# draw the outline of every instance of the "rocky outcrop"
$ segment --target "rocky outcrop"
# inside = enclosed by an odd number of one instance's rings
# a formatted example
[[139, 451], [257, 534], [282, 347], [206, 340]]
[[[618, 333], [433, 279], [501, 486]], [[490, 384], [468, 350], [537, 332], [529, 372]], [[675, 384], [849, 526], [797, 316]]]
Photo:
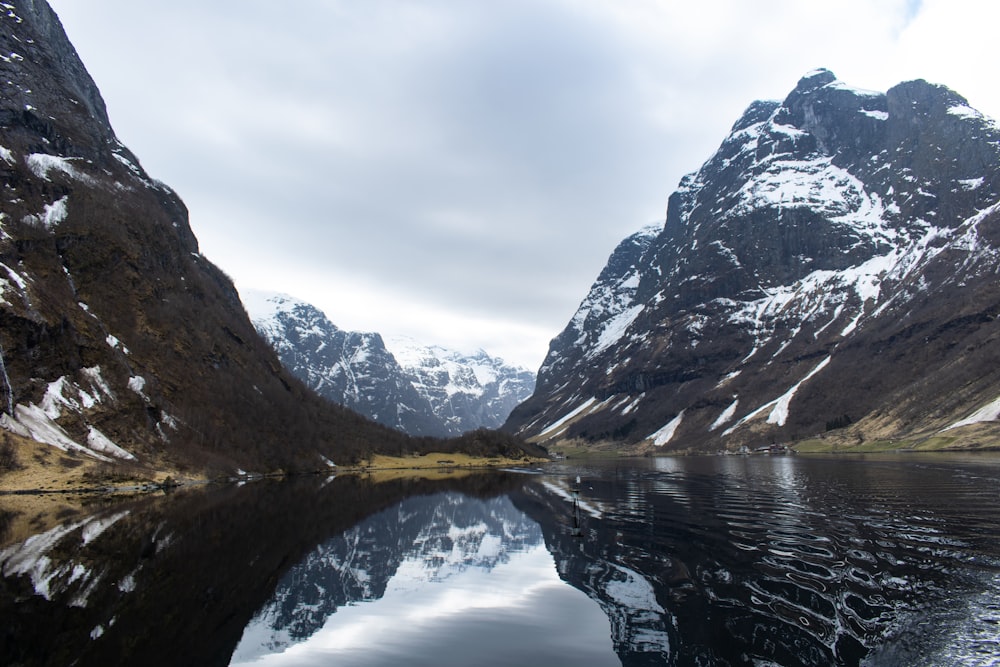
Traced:
[[954, 426], [974, 413], [992, 420], [998, 411], [988, 409], [1000, 395], [1000, 371], [995, 344], [1000, 301], [995, 279], [1000, 266], [1000, 128], [948, 88], [923, 81], [904, 82], [883, 94], [851, 88], [824, 69], [807, 74], [783, 102], [754, 102], [716, 152], [697, 172], [685, 177], [669, 199], [665, 225], [654, 232], [646, 230], [623, 242], [565, 330], [552, 342], [533, 397], [514, 411], [505, 428], [542, 442], [577, 441], [653, 450], [741, 448], [820, 435], [849, 425], [850, 438], [957, 436]]

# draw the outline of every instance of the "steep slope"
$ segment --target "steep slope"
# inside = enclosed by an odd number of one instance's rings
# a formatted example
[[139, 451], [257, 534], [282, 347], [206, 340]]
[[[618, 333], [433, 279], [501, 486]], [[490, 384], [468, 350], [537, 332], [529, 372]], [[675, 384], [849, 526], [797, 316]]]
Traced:
[[[1000, 311], [997, 277], [1000, 260], [1000, 128], [948, 88], [919, 80], [900, 84], [884, 94], [850, 88], [824, 69], [807, 74], [783, 102], [755, 102], [746, 110], [715, 154], [670, 196], [664, 228], [640, 233], [622, 243], [565, 330], [552, 342], [533, 397], [513, 413], [505, 428], [544, 442], [573, 440], [642, 449], [732, 449], [810, 437], [833, 429], [849, 442], [905, 437], [918, 440], [944, 431], [936, 443], [954, 440], [974, 444], [997, 412], [1000, 381], [996, 318]], [[971, 415], [975, 425], [959, 424]]]
[[114, 137], [101, 97], [49, 6], [41, 0], [5, 6], [0, 18], [0, 174], [5, 194], [0, 209], [0, 406], [7, 431], [53, 445], [71, 460], [127, 460], [158, 467], [233, 468], [317, 467], [325, 460], [353, 459], [376, 446], [397, 450], [408, 445], [404, 437], [314, 396], [282, 369], [273, 353], [254, 331], [230, 280], [200, 254], [183, 203], [171, 189], [149, 177], [133, 154]]
[[481, 350], [471, 354], [466, 354], [439, 346], [426, 346], [406, 337], [393, 337], [387, 340], [387, 344], [415, 388], [428, 402], [443, 432], [449, 435], [456, 435], [480, 428], [495, 429], [501, 427], [513, 409], [532, 394], [534, 387], [534, 375], [526, 369], [514, 366]]
[[415, 436], [454, 436], [480, 428], [499, 428], [517, 404], [530, 396], [535, 380], [529, 371], [514, 367], [481, 351], [473, 355], [465, 355], [437, 346], [425, 346], [405, 338], [390, 339], [386, 344], [378, 333], [350, 332], [339, 329], [316, 307], [286, 295], [246, 290], [243, 295], [245, 304], [258, 331], [273, 347], [285, 367], [321, 396], [352, 409], [378, 422]]

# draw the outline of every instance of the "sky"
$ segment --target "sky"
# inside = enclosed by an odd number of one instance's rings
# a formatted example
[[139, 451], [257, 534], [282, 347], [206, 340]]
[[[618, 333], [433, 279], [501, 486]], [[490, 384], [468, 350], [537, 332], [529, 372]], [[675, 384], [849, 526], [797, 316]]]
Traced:
[[238, 288], [282, 292], [315, 304], [340, 328], [404, 336], [469, 352], [478, 348], [535, 371], [553, 339], [564, 328], [619, 241], [648, 224], [662, 224], [669, 193], [713, 154], [743, 110], [755, 99], [783, 99], [805, 73], [825, 66], [850, 86], [880, 91], [916, 77], [948, 85], [989, 117], [1000, 118], [1000, 80], [994, 47], [1000, 4], [989, 0], [843, 0], [828, 3], [793, 0], [290, 0], [280, 3], [251, 0], [49, 0], [106, 101], [112, 126], [150, 175], [172, 187], [184, 199], [203, 254], [233, 278]]

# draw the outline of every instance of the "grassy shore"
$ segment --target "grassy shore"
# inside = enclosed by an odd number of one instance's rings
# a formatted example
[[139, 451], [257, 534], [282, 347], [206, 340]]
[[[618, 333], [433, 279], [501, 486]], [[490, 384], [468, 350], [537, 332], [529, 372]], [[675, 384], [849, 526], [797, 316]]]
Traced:
[[433, 452], [420, 455], [402, 456], [375, 455], [358, 466], [337, 468], [338, 474], [356, 474], [365, 475], [378, 481], [407, 477], [419, 477], [433, 479], [452, 477], [487, 468], [496, 468], [517, 466], [548, 461], [548, 459], [534, 458], [479, 457], [461, 453], [438, 453]]

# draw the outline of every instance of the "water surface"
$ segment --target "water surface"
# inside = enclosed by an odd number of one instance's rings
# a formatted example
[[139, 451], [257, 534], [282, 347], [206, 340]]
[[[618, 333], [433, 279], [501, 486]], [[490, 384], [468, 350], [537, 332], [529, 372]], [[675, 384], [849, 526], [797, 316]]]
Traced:
[[647, 459], [586, 464], [567, 462], [528, 472], [498, 472], [433, 482], [311, 478], [197, 490], [85, 510], [72, 510], [24, 540], [25, 518], [0, 509], [0, 611], [8, 628], [0, 635], [0, 664], [399, 665], [993, 665], [1000, 659], [1000, 456], [958, 457], [724, 457]]

